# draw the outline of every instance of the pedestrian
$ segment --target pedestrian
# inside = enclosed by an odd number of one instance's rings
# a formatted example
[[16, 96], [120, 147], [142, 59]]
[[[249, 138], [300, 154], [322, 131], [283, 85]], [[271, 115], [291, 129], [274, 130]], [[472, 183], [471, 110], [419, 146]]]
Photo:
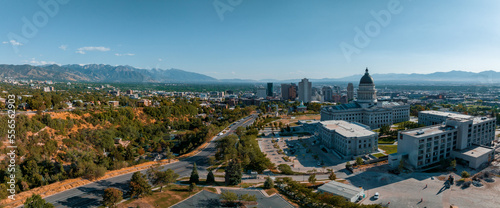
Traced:
[[426, 189], [427, 187], [427, 183], [425, 187]]
[[423, 198], [421, 198], [421, 202], [423, 202]]

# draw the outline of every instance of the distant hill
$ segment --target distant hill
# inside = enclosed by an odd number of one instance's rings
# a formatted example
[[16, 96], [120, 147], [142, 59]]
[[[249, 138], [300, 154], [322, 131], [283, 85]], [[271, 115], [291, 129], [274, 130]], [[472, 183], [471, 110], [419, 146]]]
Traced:
[[[427, 74], [419, 74], [415, 73], [409, 74], [398, 74], [394, 73], [384, 74], [371, 74], [376, 84], [377, 83], [383, 82], [400, 83], [443, 83], [465, 83], [472, 84], [470, 83], [483, 84], [495, 84], [500, 83], [500, 72], [492, 71], [485, 71], [477, 73], [475, 72], [457, 71], [453, 71], [445, 72], [438, 72]], [[336, 79], [323, 79], [322, 81], [326, 80], [333, 81], [358, 82], [362, 75], [362, 74]]]
[[[272, 79], [251, 80], [251, 79], [218, 79], [202, 74], [176, 69], [140, 69], [130, 66], [115, 66], [100, 64], [76, 65], [46, 65], [42, 66], [22, 65], [5, 65], [0, 65], [0, 78], [11, 77], [18, 79], [24, 79], [43, 80], [50, 79], [56, 81], [71, 81], [125, 83], [263, 83], [267, 82], [280, 83], [298, 83], [301, 79], [278, 80]], [[386, 83], [401, 84], [442, 84], [447, 83], [462, 84], [496, 84], [500, 83], [500, 72], [490, 70], [477, 73], [473, 72], [460, 71], [438, 72], [427, 74], [419, 74], [415, 73], [409, 74], [396, 73], [382, 74], [371, 74], [376, 84]], [[358, 83], [363, 74], [348, 76], [349, 77], [337, 78], [309, 79], [312, 83], [348, 82]]]
[[[475, 72], [458, 71], [442, 72], [438, 72], [427, 74], [419, 74], [415, 73], [409, 74], [398, 73], [380, 74], [371, 74], [376, 84], [386, 83], [387, 84], [446, 84], [444, 83], [458, 84], [462, 83], [467, 84], [496, 84], [500, 83], [500, 72], [490, 70], [477, 73]], [[296, 83], [300, 82], [302, 78], [298, 79], [290, 79], [286, 80], [266, 79], [255, 80], [243, 79], [225, 79], [224, 82], [251, 83], [264, 83], [268, 82], [279, 83]], [[338, 82], [345, 83], [347, 82], [358, 83], [363, 74], [359, 74], [341, 78], [308, 79], [314, 83], [325, 83]]]
[[119, 82], [123, 83], [140, 82], [175, 83], [208, 82], [214, 82], [218, 81], [217, 79], [201, 74], [175, 69], [169, 69], [165, 70], [161, 69], [154, 69], [150, 70], [137, 68], [129, 66], [115, 66], [100, 64], [74, 65], [46, 65], [42, 66], [20, 65], [0, 65], [0, 77], [10, 77], [18, 79], [24, 79], [43, 80], [50, 79], [56, 81], [75, 81], [98, 82]]

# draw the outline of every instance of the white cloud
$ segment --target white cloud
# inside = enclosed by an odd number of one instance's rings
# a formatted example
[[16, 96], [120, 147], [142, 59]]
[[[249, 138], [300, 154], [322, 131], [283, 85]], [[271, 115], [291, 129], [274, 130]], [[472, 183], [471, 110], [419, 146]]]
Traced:
[[82, 54], [86, 54], [86, 51], [98, 51], [105, 52], [110, 50], [111, 49], [106, 47], [100, 46], [85, 46], [87, 47], [82, 47], [78, 49], [77, 49], [76, 53]]
[[160, 58], [157, 60], [161, 62], [163, 60]]
[[9, 43], [14, 46], [19, 46], [23, 45], [23, 44], [14, 40], [9, 40], [11, 41], [4, 41], [1, 43], [5, 44], [9, 44]]
[[52, 64], [61, 65], [57, 63], [52, 61], [38, 61], [34, 58], [30, 59], [32, 60], [25, 60], [22, 62], [27, 63], [34, 65], [43, 65]]
[[136, 54], [128, 53], [122, 54], [116, 53], [115, 52], [115, 56], [133, 56]]
[[67, 48], [67, 45], [62, 45], [58, 47], [60, 48], [58, 49], [64, 50], [64, 52]]

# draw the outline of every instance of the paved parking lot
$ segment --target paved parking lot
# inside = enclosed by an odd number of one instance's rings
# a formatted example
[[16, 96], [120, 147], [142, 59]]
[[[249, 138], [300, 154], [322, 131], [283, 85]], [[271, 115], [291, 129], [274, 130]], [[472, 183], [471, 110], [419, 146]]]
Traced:
[[[287, 164], [291, 166], [294, 171], [305, 172], [315, 169], [318, 171], [326, 171], [326, 169], [330, 168], [336, 171], [344, 169], [346, 160], [340, 159], [333, 154], [322, 151], [318, 142], [314, 142], [316, 139], [312, 136], [290, 136], [282, 137], [276, 136], [275, 138], [268, 136], [259, 139], [259, 145], [263, 153], [267, 154], [271, 161], [277, 165], [282, 164]], [[287, 157], [292, 161], [285, 161], [283, 157]], [[273, 147], [276, 143], [280, 149]], [[283, 153], [278, 153], [279, 149], [283, 150]], [[275, 143], [272, 142], [274, 139]]]
[[[459, 207], [497, 207], [500, 202], [500, 178], [496, 177], [493, 183], [482, 181], [483, 187], [476, 187], [472, 185], [468, 188], [464, 189], [456, 183], [449, 188], [445, 188], [444, 181], [439, 179], [440, 177], [445, 178], [449, 174], [439, 173], [416, 173], [397, 175], [381, 172], [381, 167], [372, 170], [350, 175], [346, 179], [356, 186], [359, 186], [365, 189], [367, 198], [362, 201], [362, 204], [374, 204], [389, 205], [389, 207], [448, 207], [453, 204]], [[376, 200], [372, 197], [377, 191], [380, 195], [380, 198]], [[460, 179], [460, 176], [454, 174], [456, 179]]]

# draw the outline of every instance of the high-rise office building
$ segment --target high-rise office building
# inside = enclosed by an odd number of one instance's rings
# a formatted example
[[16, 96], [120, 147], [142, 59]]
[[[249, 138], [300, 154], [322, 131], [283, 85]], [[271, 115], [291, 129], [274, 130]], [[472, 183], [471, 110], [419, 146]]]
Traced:
[[295, 99], [297, 96], [297, 86], [295, 83], [292, 83], [288, 84], [281, 84], [281, 89], [282, 99], [285, 100], [295, 100]]
[[284, 100], [288, 100], [290, 99], [289, 90], [291, 86], [291, 84], [281, 84], [281, 91], [282, 99]]
[[267, 83], [267, 88], [266, 95], [269, 97], [273, 97], [273, 83]]
[[308, 79], [304, 78], [300, 83], [299, 81], [299, 101], [306, 103], [307, 103], [311, 102], [312, 98], [312, 84]]
[[326, 102], [329, 102], [333, 100], [333, 89], [329, 86], [324, 86], [322, 89], [323, 100]]
[[294, 100], [296, 99], [298, 95], [297, 94], [298, 88], [296, 84], [295, 83], [291, 83], [291, 86], [288, 90], [290, 100]]
[[348, 101], [350, 101], [354, 99], [354, 88], [352, 83], [348, 83], [347, 90], [347, 95]]
[[266, 89], [262, 87], [258, 87], [260, 88], [257, 88], [257, 92], [256, 96], [259, 98], [265, 98], [266, 96]]
[[333, 93], [335, 93], [340, 94], [341, 92], [341, 88], [339, 86], [335, 85], [334, 87], [333, 85]]

